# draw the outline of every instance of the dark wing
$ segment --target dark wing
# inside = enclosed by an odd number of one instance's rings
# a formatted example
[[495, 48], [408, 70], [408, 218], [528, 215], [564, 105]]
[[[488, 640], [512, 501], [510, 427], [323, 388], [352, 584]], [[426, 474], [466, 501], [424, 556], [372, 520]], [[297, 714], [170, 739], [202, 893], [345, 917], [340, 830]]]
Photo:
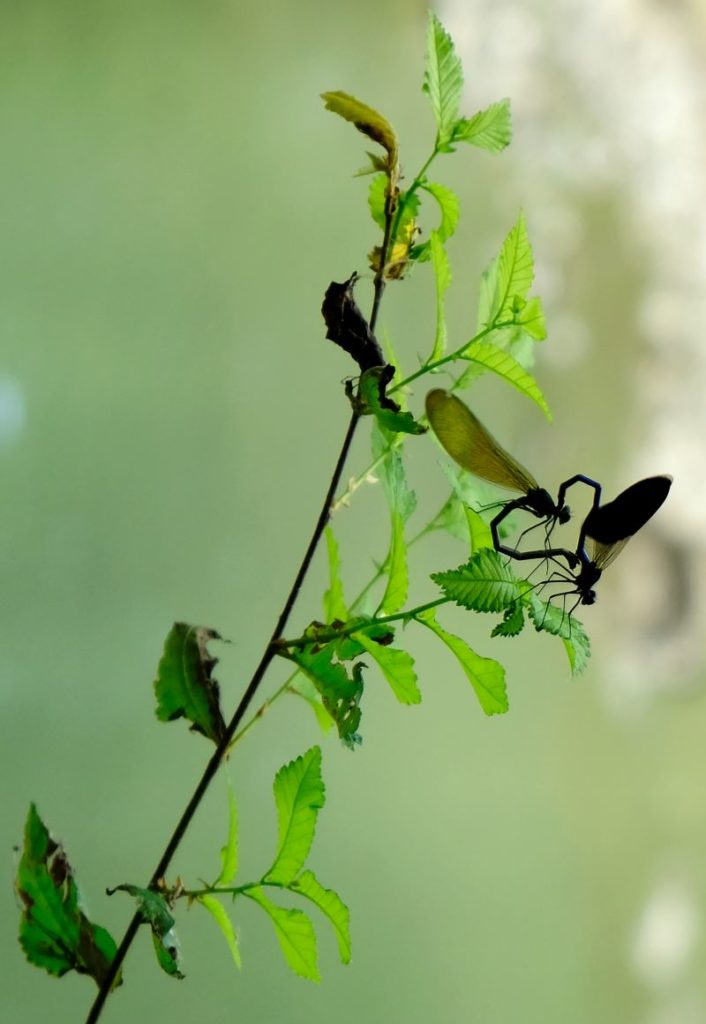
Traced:
[[629, 537], [624, 538], [611, 544], [603, 544], [589, 537], [586, 546], [588, 557], [598, 570], [603, 571], [615, 560], [622, 551], [630, 539]]
[[525, 493], [539, 488], [537, 482], [525, 468], [504, 450], [462, 401], [443, 389], [434, 389], [426, 395], [426, 410], [429, 421], [444, 450], [462, 467], [475, 475], [504, 488]]
[[[610, 502], [591, 509], [584, 523], [582, 531], [585, 536], [597, 542], [602, 546], [609, 546], [628, 539], [641, 529], [665, 501], [672, 483], [672, 477], [664, 475], [643, 479], [630, 486]], [[610, 560], [617, 556], [617, 552]]]

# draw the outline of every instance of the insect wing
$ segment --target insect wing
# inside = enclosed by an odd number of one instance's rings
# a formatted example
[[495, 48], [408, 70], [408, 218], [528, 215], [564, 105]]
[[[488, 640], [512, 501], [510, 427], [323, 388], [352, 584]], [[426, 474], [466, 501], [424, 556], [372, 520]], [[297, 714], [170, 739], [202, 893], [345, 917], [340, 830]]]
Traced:
[[538, 485], [529, 472], [504, 450], [463, 402], [455, 396], [442, 389], [434, 389], [426, 395], [426, 410], [429, 421], [444, 450], [462, 467], [473, 474], [504, 488], [525, 493], [538, 489]]
[[589, 559], [596, 569], [602, 572], [615, 560], [622, 551], [631, 537], [626, 537], [616, 542], [607, 544], [596, 541], [593, 537], [588, 537], [586, 546]]
[[[665, 475], [647, 478], [637, 482], [622, 492], [612, 501], [592, 509], [584, 521], [583, 534], [603, 546], [610, 546], [627, 539], [639, 531], [656, 512], [666, 499], [673, 479]], [[617, 556], [617, 552], [610, 558], [610, 562]]]

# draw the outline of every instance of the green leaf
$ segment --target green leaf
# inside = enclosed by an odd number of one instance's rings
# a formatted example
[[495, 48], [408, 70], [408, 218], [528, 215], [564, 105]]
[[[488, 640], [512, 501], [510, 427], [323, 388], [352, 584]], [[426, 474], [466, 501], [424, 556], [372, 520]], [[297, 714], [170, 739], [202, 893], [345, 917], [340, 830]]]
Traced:
[[340, 560], [337, 542], [331, 527], [327, 526], [325, 530], [329, 569], [329, 587], [324, 596], [324, 618], [327, 623], [337, 620], [347, 621], [349, 615], [345, 600], [340, 572]]
[[308, 676], [299, 672], [289, 685], [288, 690], [292, 695], [301, 697], [309, 704], [317, 720], [319, 727], [324, 734], [329, 732], [334, 723], [333, 719], [322, 703], [321, 694]]
[[467, 564], [461, 566], [457, 569], [432, 574], [431, 578], [440, 586], [446, 596], [464, 608], [481, 612], [493, 612], [502, 611], [513, 604], [521, 593], [519, 584], [511, 570], [494, 549], [483, 548], [472, 556]]
[[310, 919], [300, 910], [282, 908], [271, 902], [259, 887], [245, 890], [244, 894], [261, 906], [269, 916], [274, 926], [279, 943], [289, 967], [298, 975], [316, 982], [320, 981], [318, 966], [316, 936]]
[[396, 134], [390, 123], [377, 111], [349, 94], [342, 91], [333, 91], [320, 94], [327, 109], [337, 114], [346, 120], [354, 124], [358, 130], [382, 146], [389, 154], [388, 168], [392, 170], [397, 164], [398, 152], [398, 142]]
[[168, 975], [182, 980], [185, 976], [181, 969], [181, 954], [175, 930], [171, 929], [163, 935], [159, 935], [152, 930], [153, 945], [159, 966]]
[[502, 622], [495, 626], [491, 633], [492, 637], [500, 636], [503, 637], [513, 637], [519, 634], [524, 627], [525, 622], [522, 602], [518, 600], [514, 605], [506, 609]]
[[352, 635], [377, 663], [399, 702], [407, 705], [421, 703], [421, 696], [417, 683], [417, 678], [414, 668], [414, 659], [405, 651], [379, 644], [362, 632], [358, 632]]
[[197, 901], [210, 913], [224, 936], [236, 967], [241, 968], [242, 964], [240, 953], [232, 921], [220, 901], [214, 895], [204, 894], [197, 897]]
[[386, 218], [385, 210], [386, 206], [386, 194], [388, 186], [388, 179], [387, 174], [383, 173], [375, 176], [370, 183], [368, 193], [368, 204], [373, 221], [384, 231]]
[[463, 83], [463, 75], [461, 62], [455, 52], [453, 41], [434, 13], [430, 12], [428, 24], [426, 62], [423, 89], [429, 97], [437, 126], [437, 150], [442, 151], [448, 148], [457, 118]]
[[407, 600], [409, 583], [407, 560], [407, 549], [404, 534], [404, 521], [402, 517], [397, 511], [393, 510], [391, 514], [391, 538], [389, 551], [385, 562], [388, 576], [386, 587], [381, 603], [381, 607], [384, 613], [388, 615], [393, 614], [403, 607]]
[[483, 549], [491, 549], [494, 547], [491, 529], [489, 525], [481, 515], [468, 505], [463, 506], [468, 526], [471, 554], [474, 554]]
[[590, 640], [581, 622], [552, 603], [542, 601], [531, 593], [528, 604], [529, 612], [537, 631], [544, 631], [560, 637], [564, 643], [573, 677], [584, 672], [591, 655]]
[[[423, 181], [419, 187], [427, 192], [435, 198], [441, 211], [441, 220], [436, 230], [440, 241], [444, 242], [453, 235], [456, 229], [460, 213], [460, 202], [457, 195], [447, 187], [433, 182]], [[411, 256], [418, 262], [428, 261], [431, 257], [431, 239], [423, 244], [413, 246]]]
[[475, 653], [461, 638], [444, 630], [436, 621], [433, 609], [419, 614], [417, 618], [438, 636], [458, 660], [466, 676], [473, 687], [480, 704], [486, 715], [501, 714], [507, 712], [509, 706], [506, 688], [504, 667], [493, 659], [484, 658]]
[[533, 256], [527, 233], [524, 215], [521, 211], [517, 221], [504, 240], [497, 262], [497, 274], [494, 293], [490, 305], [490, 317], [488, 322], [514, 321], [518, 306], [518, 300], [526, 301], [534, 276], [534, 265]]
[[181, 955], [173, 917], [170, 912], [165, 897], [155, 891], [128, 883], [124, 883], [106, 891], [110, 894], [120, 891], [126, 892], [136, 900], [138, 911], [143, 921], [149, 924], [152, 932], [154, 948], [159, 966], [168, 974], [181, 980], [185, 977], [181, 970]]
[[238, 821], [237, 806], [232, 788], [229, 782], [228, 789], [229, 817], [229, 824], [226, 844], [221, 849], [221, 871], [213, 887], [231, 885], [237, 873], [238, 863]]
[[391, 509], [399, 513], [403, 521], [407, 521], [415, 510], [417, 501], [415, 492], [409, 487], [404, 469], [404, 465], [399, 448], [390, 446], [390, 437], [378, 428], [372, 430], [372, 453], [375, 460], [385, 455], [377, 469], [388, 504]]
[[344, 666], [332, 660], [335, 652], [335, 644], [328, 644], [314, 652], [309, 648], [282, 652], [284, 656], [295, 662], [307, 675], [321, 695], [324, 708], [336, 724], [340, 738], [349, 746], [361, 741], [357, 733], [361, 717], [360, 701], [363, 693], [363, 682], [360, 671], [354, 671], [352, 679], [349, 677]]
[[359, 415], [374, 415], [379, 423], [389, 431], [416, 435], [425, 433], [427, 428], [418, 423], [408, 411], [402, 411], [399, 405], [385, 395], [385, 374], [391, 372], [390, 367], [372, 367], [364, 372], [360, 377], [357, 396], [353, 399], [354, 407]]
[[495, 373], [513, 386], [519, 391], [531, 399], [541, 408], [548, 420], [552, 421], [552, 415], [545, 398], [535, 380], [520, 364], [513, 356], [490, 343], [479, 340], [463, 351], [462, 357], [479, 365]]
[[492, 153], [498, 153], [508, 146], [511, 140], [512, 132], [510, 102], [507, 98], [492, 104], [469, 118], [461, 118], [454, 124], [451, 137], [451, 142], [466, 142]]
[[225, 733], [225, 723], [219, 706], [219, 686], [211, 674], [218, 660], [208, 654], [207, 645], [211, 639], [220, 639], [219, 634], [210, 628], [196, 627], [183, 623], [175, 623], [166, 639], [154, 686], [157, 702], [156, 714], [161, 721], [171, 721], [183, 716], [192, 723], [191, 730], [200, 732], [218, 744]]
[[[398, 449], [392, 449], [379, 467], [380, 477], [390, 510], [391, 528], [391, 537], [389, 550], [385, 562], [388, 574], [388, 579], [381, 606], [386, 614], [392, 614], [405, 604], [408, 592], [408, 578], [406, 545], [404, 535], [404, 526], [416, 507], [416, 495], [408, 486], [401, 454]], [[382, 453], [388, 451], [388, 441], [379, 429], [372, 432], [373, 456], [376, 460]]]
[[537, 295], [526, 301], [520, 308], [515, 317], [515, 323], [521, 326], [528, 335], [535, 341], [540, 341], [546, 338], [547, 334], [545, 317], [541, 300]]
[[445, 311], [445, 294], [451, 284], [451, 273], [448, 258], [438, 232], [432, 230], [429, 242], [429, 250], [435, 279], [436, 299], [436, 324], [434, 346], [428, 361], [435, 362], [443, 356], [446, 350], [447, 342], [447, 329]]
[[349, 963], [351, 958], [351, 944], [349, 926], [350, 915], [348, 908], [334, 890], [325, 889], [316, 878], [313, 872], [307, 870], [291, 883], [290, 890], [298, 893], [313, 902], [330, 921], [336, 934], [341, 962], [345, 964]]
[[[53, 839], [40, 817], [35, 804], [31, 802], [25, 826], [23, 851], [17, 868], [16, 889], [22, 903], [19, 940], [28, 961], [55, 976], [61, 976], [71, 970], [91, 976], [100, 988], [106, 976], [117, 949], [114, 939], [104, 928], [91, 922], [82, 910], [82, 898], [71, 867], [62, 845]], [[112, 987], [117, 987], [123, 979], [119, 973]]]
[[325, 792], [321, 774], [321, 750], [317, 745], [278, 770], [274, 783], [274, 793], [278, 814], [278, 848], [274, 863], [262, 880], [272, 883], [288, 885], [301, 869], [307, 857], [313, 840], [318, 813], [325, 803]]

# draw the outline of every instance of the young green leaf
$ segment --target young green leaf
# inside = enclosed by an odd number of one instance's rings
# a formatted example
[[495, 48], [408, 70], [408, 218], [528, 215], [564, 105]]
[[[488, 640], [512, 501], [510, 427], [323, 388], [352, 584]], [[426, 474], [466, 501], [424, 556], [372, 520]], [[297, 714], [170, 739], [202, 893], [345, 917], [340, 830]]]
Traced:
[[279, 943], [289, 967], [300, 976], [316, 982], [320, 981], [318, 965], [316, 936], [310, 919], [300, 910], [282, 908], [271, 902], [259, 887], [245, 890], [244, 894], [258, 904], [269, 916], [274, 926]]
[[403, 704], [418, 704], [421, 700], [421, 695], [417, 683], [417, 678], [414, 668], [414, 659], [405, 651], [381, 645], [361, 631], [352, 635], [377, 663], [396, 697]]
[[478, 112], [470, 118], [461, 118], [454, 124], [451, 137], [451, 142], [466, 142], [492, 153], [498, 153], [508, 146], [511, 140], [512, 134], [510, 103], [509, 99], [503, 99]]
[[434, 13], [430, 12], [428, 24], [426, 62], [423, 89], [429, 97], [437, 126], [436, 151], [448, 151], [449, 145], [457, 118], [463, 83], [463, 75], [461, 62], [455, 52], [453, 41]]
[[181, 953], [172, 915], [169, 910], [165, 898], [160, 893], [128, 883], [124, 883], [106, 891], [110, 894], [119, 891], [125, 891], [136, 900], [139, 913], [143, 921], [150, 925], [156, 957], [159, 965], [164, 972], [180, 980], [185, 977], [181, 969]]
[[393, 171], [396, 166], [398, 157], [398, 142], [396, 134], [390, 123], [379, 113], [371, 107], [352, 96], [342, 91], [333, 91], [320, 94], [327, 109], [337, 114], [354, 125], [361, 132], [382, 146], [388, 153], [388, 169]]
[[308, 676], [299, 671], [288, 687], [288, 692], [305, 700], [312, 709], [322, 733], [326, 734], [334, 724], [334, 720], [323, 704], [321, 694]]
[[403, 607], [407, 599], [409, 584], [407, 557], [407, 548], [404, 533], [404, 521], [399, 512], [393, 509], [391, 513], [391, 538], [389, 551], [385, 562], [388, 576], [385, 590], [381, 603], [382, 610], [386, 615], [393, 614]]
[[341, 962], [345, 964], [349, 963], [351, 958], [351, 945], [349, 925], [350, 914], [348, 908], [334, 890], [326, 889], [322, 886], [310, 870], [306, 870], [292, 882], [289, 888], [292, 892], [296, 892], [313, 902], [330, 921], [336, 934]]
[[238, 821], [237, 806], [232, 788], [229, 782], [228, 789], [229, 817], [229, 824], [226, 844], [221, 849], [221, 870], [217, 879], [214, 883], [214, 887], [231, 885], [237, 873], [238, 863]]
[[394, 368], [387, 366], [369, 368], [360, 377], [357, 394], [352, 399], [352, 403], [359, 415], [374, 415], [381, 426], [390, 431], [416, 435], [425, 433], [427, 428], [418, 423], [408, 411], [402, 411], [399, 405], [387, 396], [385, 391], [394, 374]]
[[573, 676], [582, 673], [586, 667], [591, 655], [590, 639], [586, 633], [581, 622], [553, 604], [542, 601], [533, 593], [529, 595], [528, 610], [537, 631], [544, 631], [560, 637], [564, 643]]
[[336, 619], [346, 620], [349, 616], [344, 596], [342, 581], [340, 575], [340, 560], [338, 546], [333, 532], [330, 526], [326, 526], [325, 533], [329, 567], [329, 587], [324, 596], [324, 620], [329, 623]]
[[309, 678], [321, 695], [324, 708], [336, 724], [340, 738], [350, 747], [360, 741], [357, 731], [361, 717], [360, 701], [363, 693], [363, 681], [356, 665], [351, 679], [344, 666], [338, 662], [334, 662], [335, 645], [331, 643], [314, 652], [309, 648], [299, 650], [293, 649], [281, 654], [296, 663]]
[[497, 275], [494, 292], [490, 305], [490, 315], [488, 323], [510, 321], [514, 321], [518, 306], [518, 300], [526, 301], [534, 276], [534, 265], [533, 256], [527, 233], [524, 215], [521, 211], [517, 221], [506, 237], [501, 248], [497, 263]]
[[536, 381], [520, 364], [512, 355], [490, 343], [479, 340], [463, 351], [462, 357], [498, 375], [536, 403], [542, 410], [549, 421], [553, 418], [547, 403]]
[[[32, 802], [29, 809], [24, 832], [24, 845], [16, 876], [16, 889], [23, 906], [19, 934], [20, 944], [29, 962], [56, 976], [61, 976], [71, 970], [91, 976], [100, 988], [106, 976], [117, 949], [115, 942], [106, 930], [90, 921], [83, 912], [81, 895], [62, 845], [53, 839]], [[122, 982], [120, 973], [112, 984], [114, 988]]]
[[386, 213], [385, 215], [386, 200], [386, 196], [388, 185], [388, 178], [386, 174], [382, 173], [375, 176], [370, 182], [368, 193], [368, 203], [370, 212], [373, 220], [381, 229], [385, 229]]
[[476, 653], [459, 637], [444, 630], [436, 621], [434, 610], [431, 609], [417, 615], [418, 620], [436, 634], [456, 657], [473, 688], [481, 706], [486, 715], [501, 714], [507, 712], [509, 706], [507, 696], [504, 667], [494, 659], [484, 658]]
[[220, 639], [219, 634], [210, 628], [196, 627], [183, 623], [175, 623], [167, 636], [154, 685], [157, 701], [156, 716], [163, 721], [170, 721], [185, 716], [192, 724], [190, 729], [201, 733], [217, 744], [222, 738], [225, 731], [225, 723], [220, 709], [218, 684], [211, 674], [218, 661], [208, 653], [207, 644], [211, 639]]
[[545, 317], [541, 300], [537, 295], [524, 302], [518, 300], [518, 310], [515, 315], [515, 323], [520, 326], [533, 340], [538, 341], [544, 340], [547, 334]]
[[522, 602], [519, 600], [513, 605], [506, 609], [502, 622], [495, 626], [491, 633], [492, 637], [500, 636], [505, 637], [513, 637], [519, 634], [524, 627], [525, 622]]
[[[424, 181], [420, 184], [420, 188], [434, 197], [438, 204], [441, 212], [441, 220], [436, 230], [440, 240], [444, 242], [453, 235], [456, 229], [460, 212], [460, 203], [458, 197], [451, 189], [436, 183]], [[431, 257], [431, 238], [427, 242], [414, 246], [411, 253], [412, 258], [418, 262], [428, 261]]]
[[278, 849], [273, 865], [264, 877], [263, 881], [284, 885], [288, 885], [301, 869], [308, 855], [314, 835], [318, 813], [325, 803], [325, 792], [321, 774], [321, 748], [315, 746], [279, 770], [274, 781], [274, 793], [278, 814]]
[[436, 324], [434, 344], [433, 349], [428, 361], [435, 362], [444, 355], [447, 343], [447, 329], [445, 311], [445, 294], [451, 284], [451, 272], [447, 255], [439, 235], [438, 231], [431, 231], [429, 243], [429, 250], [435, 279], [436, 299]]
[[494, 549], [483, 548], [469, 558], [469, 562], [456, 569], [432, 574], [431, 578], [439, 585], [447, 597], [466, 609], [482, 612], [498, 612], [513, 605], [521, 593], [521, 588], [513, 573]]
[[489, 525], [481, 515], [468, 505], [463, 506], [468, 526], [471, 554], [474, 554], [483, 549], [491, 549], [494, 547], [493, 542], [492, 533]]
[[232, 921], [220, 901], [215, 895], [204, 894], [197, 897], [196, 902], [202, 905], [211, 915], [217, 924], [225, 939], [236, 967], [241, 968], [242, 964], [239, 948]]

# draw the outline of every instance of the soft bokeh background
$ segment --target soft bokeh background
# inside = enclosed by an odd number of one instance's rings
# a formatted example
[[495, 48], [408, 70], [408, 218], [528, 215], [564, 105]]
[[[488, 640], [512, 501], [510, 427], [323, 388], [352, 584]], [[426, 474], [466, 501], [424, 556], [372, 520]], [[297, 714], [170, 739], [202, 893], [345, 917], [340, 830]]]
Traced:
[[[132, 908], [104, 886], [147, 878], [209, 752], [206, 741], [154, 720], [151, 684], [165, 634], [174, 618], [211, 625], [233, 640], [218, 668], [226, 707], [233, 707], [261, 652], [310, 533], [348, 418], [339, 383], [351, 366], [325, 339], [318, 307], [327, 282], [362, 268], [375, 235], [366, 215], [362, 137], [321, 108], [320, 90], [343, 88], [383, 109], [400, 131], [406, 168], [418, 167], [432, 140], [432, 120], [420, 91], [426, 6], [397, 0], [352, 5], [215, 2], [37, 3], [1, 6], [0, 471], [5, 496], [2, 547], [2, 815], [7, 869], [2, 906], [3, 1017], [30, 1022], [82, 1020], [95, 991], [87, 979], [53, 980], [25, 964], [17, 946], [11, 860], [30, 798], [69, 850], [93, 916], [119, 936]], [[702, 336], [706, 242], [706, 23], [701, 2], [456, 0], [439, 9], [467, 63], [467, 112], [506, 95], [512, 100], [516, 139], [500, 158], [469, 150], [439, 164], [436, 175], [460, 191], [465, 219], [452, 248], [451, 337], [459, 345], [474, 320], [478, 276], [524, 207], [551, 329], [536, 370], [557, 418], [551, 428], [525, 399], [484, 377], [472, 400], [498, 436], [549, 486], [579, 470], [600, 478], [610, 495], [641, 474], [672, 471], [676, 480], [668, 503], [601, 584], [598, 605], [585, 613], [596, 655], [585, 677], [571, 682], [559, 643], [529, 633], [513, 643], [490, 642], [486, 623], [448, 613], [443, 622], [508, 663], [511, 714], [485, 720], [460, 671], [440, 647], [410, 632], [424, 697], [421, 708], [399, 708], [381, 682], [366, 687], [363, 748], [352, 755], [329, 737], [323, 744], [328, 799], [310, 863], [352, 906], [354, 963], [340, 967], [331, 933], [318, 921], [323, 984], [312, 986], [287, 972], [267, 920], [248, 904], [238, 916], [245, 970], [237, 974], [213, 924], [195, 910], [178, 914], [188, 979], [178, 984], [156, 971], [147, 935], [140, 935], [127, 961], [128, 983], [111, 999], [103, 1019], [193, 1021], [471, 1021], [486, 1024], [695, 1024], [706, 1021], [704, 910], [706, 899], [706, 708], [703, 691], [705, 362]], [[276, 834], [270, 784], [277, 767], [320, 739], [308, 710], [289, 700], [272, 711], [239, 749], [230, 769], [241, 807], [243, 878], [266, 866]], [[386, 516], [379, 489], [366, 488], [337, 519], [349, 592], [362, 584], [385, 545]], [[409, 369], [430, 346], [432, 285], [424, 269], [387, 293], [381, 320]], [[226, 823], [223, 781], [214, 786], [173, 866], [190, 881], [213, 874]], [[424, 513], [437, 507], [445, 487], [432, 444], [410, 443], [409, 469]], [[417, 551], [412, 599], [429, 597], [428, 570], [458, 564], [466, 552], [443, 537]], [[323, 567], [318, 563], [294, 616], [293, 629], [319, 614]], [[350, 472], [366, 464], [367, 428], [357, 440]], [[283, 678], [279, 667], [267, 678], [267, 693]]]

